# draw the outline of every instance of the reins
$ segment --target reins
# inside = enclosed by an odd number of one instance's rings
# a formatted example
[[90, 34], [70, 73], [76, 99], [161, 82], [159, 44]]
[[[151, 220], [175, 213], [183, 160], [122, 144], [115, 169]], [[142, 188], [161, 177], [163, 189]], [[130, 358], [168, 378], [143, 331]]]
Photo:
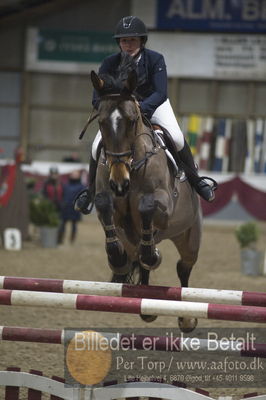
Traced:
[[96, 108], [93, 108], [84, 126], [84, 127], [79, 135], [79, 140], [83, 140], [82, 139], [90, 123], [94, 120], [99, 116], [99, 115], [98, 111], [93, 117], [93, 112], [98, 110], [94, 109]]
[[149, 158], [150, 158], [157, 153], [158, 149], [157, 144], [154, 137], [153, 130], [149, 131], [151, 132], [143, 132], [136, 135], [136, 138], [142, 136], [146, 135], [151, 139], [153, 146], [153, 150], [145, 152], [145, 156], [141, 159], [136, 161], [132, 161], [131, 165], [131, 169], [135, 171], [139, 170], [142, 166], [146, 164]]
[[[84, 126], [84, 127], [79, 135], [79, 140], [83, 140], [82, 139], [87, 129], [91, 122], [93, 122], [99, 115], [98, 111], [93, 117], [93, 113], [98, 110], [94, 107], [93, 108]], [[113, 93], [102, 96], [101, 95], [100, 101], [105, 100], [109, 98], [118, 97], [122, 97], [121, 94], [117, 93]], [[131, 95], [125, 96], [124, 94], [123, 98], [129, 100], [136, 101], [135, 96]]]

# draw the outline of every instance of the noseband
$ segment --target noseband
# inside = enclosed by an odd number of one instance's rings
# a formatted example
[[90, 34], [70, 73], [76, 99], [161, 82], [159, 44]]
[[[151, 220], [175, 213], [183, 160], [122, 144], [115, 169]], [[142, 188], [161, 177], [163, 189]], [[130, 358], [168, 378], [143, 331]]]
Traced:
[[131, 168], [131, 162], [128, 162], [120, 158], [130, 156], [132, 156], [132, 160], [133, 158], [133, 150], [131, 150], [119, 153], [115, 152], [107, 151], [109, 150], [104, 150], [106, 155], [111, 156], [115, 159], [110, 163], [110, 167], [111, 167], [115, 164], [123, 163], [129, 171]]

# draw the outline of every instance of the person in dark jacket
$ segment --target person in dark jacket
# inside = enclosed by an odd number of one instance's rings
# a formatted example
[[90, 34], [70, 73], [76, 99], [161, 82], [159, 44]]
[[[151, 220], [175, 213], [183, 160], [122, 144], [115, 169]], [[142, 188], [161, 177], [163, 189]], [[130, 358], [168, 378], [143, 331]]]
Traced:
[[72, 243], [75, 241], [77, 233], [77, 223], [81, 220], [81, 216], [80, 212], [76, 211], [73, 206], [73, 201], [78, 192], [84, 190], [85, 186], [81, 182], [81, 178], [80, 171], [73, 171], [69, 176], [68, 182], [63, 185], [63, 197], [61, 215], [61, 224], [59, 228], [59, 238], [58, 240], [59, 244], [63, 244], [65, 233], [67, 221], [71, 223], [70, 241]]
[[[165, 61], [163, 55], [149, 49], [145, 48], [148, 36], [146, 25], [137, 17], [133, 16], [129, 16], [121, 19], [116, 28], [114, 36], [120, 48], [120, 52], [112, 55], [104, 59], [99, 70], [99, 76], [108, 74], [116, 78], [117, 76], [123, 52], [127, 53], [134, 58], [137, 65], [138, 84], [134, 93], [139, 103], [141, 112], [154, 124], [160, 126], [169, 132], [172, 145], [171, 151], [174, 158], [179, 166], [181, 161], [183, 168], [190, 183], [201, 197], [207, 201], [213, 201], [215, 196], [213, 187], [207, 183], [207, 181], [199, 176], [195, 165], [191, 151], [177, 122], [167, 94], [167, 73]], [[89, 176], [89, 188], [79, 195], [75, 203], [75, 208], [86, 214], [90, 213], [95, 193], [95, 180], [97, 165], [97, 154], [101, 140], [101, 133], [99, 130], [93, 142], [90, 165]], [[92, 102], [96, 109], [98, 105], [98, 95], [94, 90]]]
[[49, 175], [47, 179], [44, 183], [43, 189], [42, 192], [44, 196], [45, 197], [51, 201], [55, 205], [56, 209], [59, 213], [61, 212], [61, 208], [63, 196], [63, 186], [60, 180], [58, 168], [56, 166], [52, 166], [49, 171]]

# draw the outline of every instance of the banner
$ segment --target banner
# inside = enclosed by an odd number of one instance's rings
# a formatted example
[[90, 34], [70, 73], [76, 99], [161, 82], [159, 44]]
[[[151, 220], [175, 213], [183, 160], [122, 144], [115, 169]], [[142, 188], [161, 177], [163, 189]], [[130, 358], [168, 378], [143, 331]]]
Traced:
[[231, 179], [227, 181], [219, 183], [217, 191], [215, 193], [215, 199], [211, 204], [201, 199], [201, 203], [203, 214], [204, 216], [208, 216], [216, 213], [223, 209], [231, 200], [233, 196], [237, 196], [238, 201], [245, 210], [255, 218], [262, 221], [266, 221], [266, 210], [265, 206], [266, 198], [266, 192], [262, 190], [259, 190], [251, 186], [238, 176], [236, 176]]
[[65, 61], [71, 61], [84, 62], [101, 63], [104, 58], [118, 50], [117, 44], [112, 37], [112, 33], [108, 32], [94, 32], [64, 31], [40, 30], [38, 33], [38, 60]]
[[266, 80], [266, 35], [231, 34], [215, 34], [205, 33], [199, 34], [191, 33], [169, 32], [150, 32], [148, 44], [150, 48], [164, 54], [167, 66], [168, 76], [173, 77], [219, 79], [228, 80], [232, 79], [237, 80]]
[[262, 0], [158, 0], [157, 13], [157, 29], [166, 30], [201, 31], [225, 32], [260, 33], [266, 32], [266, 2]]
[[73, 31], [48, 30], [44, 29], [30, 28], [27, 32], [26, 61], [26, 70], [37, 71], [42, 71], [68, 73], [83, 73], [88, 74], [89, 71], [93, 69], [97, 70], [103, 59], [109, 55], [119, 50], [111, 32]]

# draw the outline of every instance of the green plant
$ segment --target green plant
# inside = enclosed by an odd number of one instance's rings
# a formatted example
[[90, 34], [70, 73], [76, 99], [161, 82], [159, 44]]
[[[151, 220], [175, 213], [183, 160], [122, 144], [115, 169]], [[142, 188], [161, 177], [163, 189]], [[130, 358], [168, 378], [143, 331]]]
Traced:
[[240, 244], [241, 248], [248, 247], [254, 247], [256, 242], [257, 242], [259, 236], [259, 232], [257, 224], [254, 222], [249, 222], [239, 226], [235, 231], [236, 237]]
[[59, 215], [54, 204], [50, 200], [43, 197], [38, 194], [31, 199], [30, 204], [30, 219], [33, 224], [39, 226], [43, 226], [56, 227], [59, 225], [60, 221]]

